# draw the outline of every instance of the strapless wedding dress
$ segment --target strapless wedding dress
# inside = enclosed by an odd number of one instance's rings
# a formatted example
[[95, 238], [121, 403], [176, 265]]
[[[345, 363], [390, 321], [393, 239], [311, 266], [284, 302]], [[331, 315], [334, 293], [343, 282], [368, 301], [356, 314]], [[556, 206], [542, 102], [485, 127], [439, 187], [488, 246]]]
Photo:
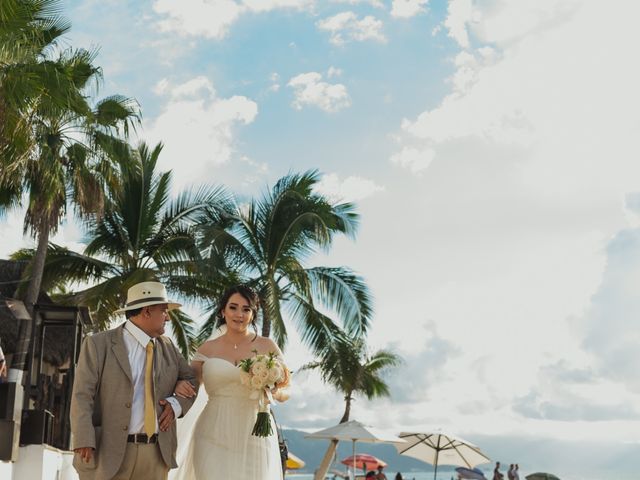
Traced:
[[[258, 409], [258, 401], [250, 398], [250, 390], [240, 382], [240, 369], [225, 359], [204, 356], [198, 353], [193, 358], [197, 361], [203, 361], [202, 371], [204, 388], [208, 397], [206, 404], [199, 415], [191, 432], [185, 432], [178, 427], [178, 456], [179, 468], [170, 475], [171, 479], [190, 480], [279, 480], [283, 479], [275, 426], [271, 418], [274, 434], [268, 437], [256, 437], [251, 433], [256, 420]], [[185, 417], [192, 414], [193, 407]]]

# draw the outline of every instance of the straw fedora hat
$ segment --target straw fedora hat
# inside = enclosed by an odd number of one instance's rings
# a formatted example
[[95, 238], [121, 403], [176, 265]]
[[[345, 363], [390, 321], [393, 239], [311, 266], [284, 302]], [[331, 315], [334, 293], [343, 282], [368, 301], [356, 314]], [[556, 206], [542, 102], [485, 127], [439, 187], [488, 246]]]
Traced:
[[165, 287], [162, 283], [149, 281], [150, 282], [142, 282], [134, 285], [128, 289], [126, 305], [113, 313], [123, 313], [126, 311], [141, 308], [148, 306], [160, 304], [167, 304], [169, 310], [177, 309], [182, 305], [168, 299]]

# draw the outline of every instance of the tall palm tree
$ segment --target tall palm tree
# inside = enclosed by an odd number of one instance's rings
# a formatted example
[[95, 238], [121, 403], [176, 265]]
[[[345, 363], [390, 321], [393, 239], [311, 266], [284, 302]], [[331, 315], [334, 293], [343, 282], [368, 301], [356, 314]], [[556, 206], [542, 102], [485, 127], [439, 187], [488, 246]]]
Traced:
[[70, 24], [61, 14], [61, 0], [3, 0], [0, 4], [0, 155], [13, 158], [26, 154], [29, 150], [30, 138], [29, 122], [25, 115], [29, 106], [40, 97], [47, 96], [63, 105], [69, 104], [68, 83], [58, 70], [54, 63], [45, 61], [46, 54], [56, 46], [59, 38], [69, 30]]
[[[305, 365], [300, 370], [313, 369], [319, 371], [323, 381], [345, 396], [345, 408], [340, 423], [349, 422], [352, 403], [356, 395], [361, 395], [370, 400], [376, 398], [390, 395], [389, 389], [382, 376], [385, 370], [399, 365], [402, 361], [400, 357], [388, 350], [379, 350], [371, 354], [367, 354], [367, 346], [364, 338], [360, 337], [355, 338], [345, 334], [337, 334], [326, 350], [319, 356], [317, 361]], [[329, 445], [321, 464], [316, 473], [315, 480], [323, 479], [328, 469], [337, 447], [338, 441], [334, 439]]]
[[[319, 179], [318, 171], [309, 171], [302, 174], [290, 174], [282, 178], [259, 200], [252, 200], [247, 204], [237, 204], [235, 208], [235, 222], [231, 228], [212, 225], [204, 228], [204, 241], [214, 263], [223, 257], [229, 261], [226, 267], [235, 272], [240, 279], [256, 288], [262, 304], [262, 336], [268, 336], [273, 332], [276, 342], [283, 348], [287, 339], [287, 330], [283, 317], [283, 309], [287, 309], [292, 319], [298, 326], [303, 340], [315, 351], [321, 352], [331, 340], [331, 336], [337, 327], [328, 315], [322, 313], [328, 311], [336, 313], [349, 333], [358, 336], [366, 332], [372, 314], [371, 297], [364, 280], [346, 267], [305, 267], [302, 263], [318, 250], [328, 250], [337, 234], [355, 237], [359, 218], [352, 203], [333, 203], [324, 196], [314, 191]], [[204, 325], [201, 336], [208, 337], [216, 320], [211, 316]], [[215, 311], [216, 304], [211, 304], [211, 310]]]
[[[56, 299], [88, 306], [99, 327], [103, 329], [109, 326], [113, 312], [124, 304], [126, 289], [139, 281], [161, 280], [170, 292], [179, 297], [193, 301], [206, 299], [220, 292], [221, 286], [216, 290], [217, 277], [201, 269], [201, 255], [198, 247], [197, 224], [223, 222], [229, 217], [230, 203], [227, 193], [221, 187], [204, 187], [194, 191], [184, 191], [174, 200], [170, 200], [171, 172], [159, 173], [156, 168], [163, 144], [158, 144], [151, 150], [142, 142], [132, 154], [134, 158], [123, 170], [121, 184], [109, 192], [109, 201], [102, 216], [94, 216], [87, 223], [88, 244], [82, 254], [54, 245], [50, 246], [42, 284], [49, 289], [75, 282], [90, 286]], [[171, 324], [178, 344], [186, 357], [195, 350], [195, 329], [192, 319], [182, 311], [171, 311]], [[23, 250], [14, 255], [17, 260], [31, 253]]]
[[[55, 233], [70, 204], [80, 217], [99, 214], [104, 206], [104, 188], [118, 181], [116, 154], [126, 148], [126, 144], [119, 138], [121, 134], [127, 135], [129, 130], [139, 119], [136, 102], [121, 96], [112, 96], [91, 105], [84, 92], [101, 79], [101, 70], [92, 64], [96, 54], [83, 50], [67, 50], [60, 53], [52, 63], [59, 79], [64, 79], [70, 101], [64, 105], [50, 95], [42, 95], [28, 105], [24, 115], [30, 135], [28, 155], [0, 156], [0, 210], [22, 205], [26, 197], [25, 233], [30, 232], [37, 241], [37, 248], [31, 266], [25, 272], [28, 276], [27, 287], [19, 293], [33, 317], [33, 308], [39, 293], [49, 237]], [[23, 321], [12, 369], [24, 369], [31, 324]]]

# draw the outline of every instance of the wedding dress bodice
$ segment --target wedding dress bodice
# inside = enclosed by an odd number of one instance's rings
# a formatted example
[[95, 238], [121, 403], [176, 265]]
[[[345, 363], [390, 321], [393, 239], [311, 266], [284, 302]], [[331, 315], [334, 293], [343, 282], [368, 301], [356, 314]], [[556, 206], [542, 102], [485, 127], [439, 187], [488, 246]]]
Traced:
[[224, 397], [237, 397], [240, 399], [249, 399], [250, 392], [249, 388], [240, 383], [240, 369], [227, 360], [215, 357], [209, 357], [204, 362], [202, 367], [203, 385], [210, 399], [215, 396]]

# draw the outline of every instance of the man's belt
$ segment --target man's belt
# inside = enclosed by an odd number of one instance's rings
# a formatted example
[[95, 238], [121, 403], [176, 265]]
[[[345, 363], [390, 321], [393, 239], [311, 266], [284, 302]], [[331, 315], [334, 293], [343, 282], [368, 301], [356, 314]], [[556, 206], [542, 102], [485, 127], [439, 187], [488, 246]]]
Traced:
[[140, 434], [132, 434], [128, 435], [127, 440], [130, 443], [139, 443], [148, 444], [157, 443], [158, 434], [149, 435], [142, 433]]

